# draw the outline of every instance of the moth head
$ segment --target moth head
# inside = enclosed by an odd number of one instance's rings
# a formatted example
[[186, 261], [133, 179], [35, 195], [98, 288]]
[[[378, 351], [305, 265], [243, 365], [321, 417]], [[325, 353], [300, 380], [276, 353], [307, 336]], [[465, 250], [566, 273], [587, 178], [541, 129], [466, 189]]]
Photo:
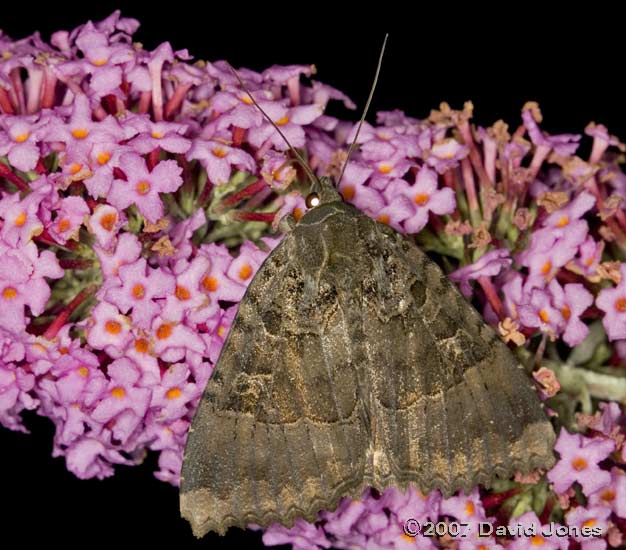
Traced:
[[313, 181], [310, 192], [307, 196], [305, 200], [307, 208], [311, 209], [323, 204], [327, 204], [343, 200], [340, 194], [337, 190], [331, 177], [323, 176], [314, 180]]

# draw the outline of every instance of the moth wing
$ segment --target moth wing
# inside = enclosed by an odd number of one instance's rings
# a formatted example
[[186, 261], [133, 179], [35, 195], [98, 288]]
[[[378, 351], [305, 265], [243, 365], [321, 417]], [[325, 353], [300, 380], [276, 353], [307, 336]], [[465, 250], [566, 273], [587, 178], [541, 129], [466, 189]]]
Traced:
[[433, 261], [412, 243], [383, 225], [365, 218], [361, 222], [361, 238], [370, 244], [372, 257], [379, 258], [363, 281], [363, 325], [372, 389], [373, 446], [379, 458], [373, 473], [373, 484], [381, 488], [391, 485], [415, 484], [425, 493], [438, 487], [446, 496], [459, 489], [467, 491], [479, 483], [489, 487], [496, 476], [508, 478], [518, 471], [526, 473], [537, 468], [550, 468], [554, 462], [553, 448], [555, 435], [531, 380], [513, 354]]
[[297, 259], [308, 252], [299, 248], [295, 235], [290, 232], [263, 263], [244, 295], [213, 374], [209, 380], [191, 426], [184, 454], [180, 490], [181, 515], [190, 521], [195, 535], [199, 537], [212, 530], [222, 534], [231, 526], [243, 528], [250, 523], [266, 526], [275, 521], [290, 526], [297, 516], [313, 521], [320, 509], [334, 509], [341, 496], [361, 493], [368, 435], [345, 323], [335, 291], [322, 276], [314, 281]]

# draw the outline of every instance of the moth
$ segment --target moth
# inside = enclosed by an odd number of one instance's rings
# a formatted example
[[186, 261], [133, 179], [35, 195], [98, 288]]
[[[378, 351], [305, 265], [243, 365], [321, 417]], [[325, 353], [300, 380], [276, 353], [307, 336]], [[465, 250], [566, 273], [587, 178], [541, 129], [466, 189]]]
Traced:
[[291, 215], [280, 222], [286, 236], [265, 260], [247, 289], [195, 415], [186, 444], [180, 483], [180, 509], [198, 538], [212, 530], [224, 535], [229, 527], [267, 526], [276, 521], [290, 527], [297, 516], [313, 522], [321, 509], [333, 510], [343, 496], [358, 498], [368, 485], [377, 488], [417, 486], [424, 494], [438, 488], [447, 496], [459, 489], [469, 492], [476, 484], [491, 485], [495, 478], [552, 466], [554, 462], [553, 446], [555, 435], [531, 381], [521, 364], [437, 265], [409, 239], [344, 202], [330, 178], [312, 176], [312, 192], [308, 198], [310, 208], [297, 224]]

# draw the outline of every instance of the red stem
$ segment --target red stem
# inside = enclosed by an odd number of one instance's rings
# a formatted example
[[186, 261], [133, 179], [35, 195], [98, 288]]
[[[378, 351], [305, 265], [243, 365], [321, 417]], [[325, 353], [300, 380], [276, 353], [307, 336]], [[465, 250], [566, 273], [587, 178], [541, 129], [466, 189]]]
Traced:
[[95, 284], [82, 290], [61, 312], [58, 316], [49, 326], [44, 333], [43, 337], [49, 340], [54, 338], [66, 323], [72, 313], [88, 298], [96, 291], [97, 287]]
[[187, 93], [192, 86], [191, 82], [186, 84], [182, 84], [177, 87], [171, 97], [167, 102], [164, 108], [164, 116], [167, 121], [172, 118], [174, 113], [179, 109]]
[[239, 211], [234, 213], [235, 219], [242, 221], [258, 221], [270, 223], [275, 219], [275, 213], [264, 213], [243, 211]]
[[479, 284], [483, 290], [488, 301], [500, 320], [504, 319], [503, 305], [500, 299], [494, 286], [489, 278], [485, 276], [478, 277]]
[[236, 147], [240, 147], [243, 141], [243, 139], [245, 135], [246, 130], [243, 128], [235, 126], [232, 131], [232, 136], [233, 146]]
[[59, 259], [59, 265], [64, 269], [84, 269], [93, 266], [93, 260], [75, 259]]
[[74, 241], [68, 241], [64, 244], [57, 242], [49, 233], [45, 228], [39, 235], [34, 238], [35, 241], [45, 244], [55, 246], [71, 251], [76, 251], [78, 244]]
[[6, 164], [0, 162], [0, 177], [5, 178], [15, 185], [22, 191], [28, 190], [29, 186], [27, 182], [19, 176], [14, 173]]
[[485, 496], [482, 500], [483, 506], [486, 509], [498, 507], [508, 499], [513, 496], [519, 493], [520, 489], [516, 487], [506, 491], [499, 493], [489, 494]]
[[160, 147], [157, 147], [149, 153], [147, 161], [147, 165], [149, 170], [152, 171], [159, 161], [159, 155], [161, 150]]
[[238, 203], [245, 198], [255, 194], [263, 189], [267, 186], [266, 182], [260, 177], [258, 180], [235, 193], [227, 197], [222, 201], [221, 206], [224, 210], [225, 209], [232, 206]]
[[16, 114], [10, 100], [9, 96], [6, 90], [0, 86], [0, 108], [4, 114]]

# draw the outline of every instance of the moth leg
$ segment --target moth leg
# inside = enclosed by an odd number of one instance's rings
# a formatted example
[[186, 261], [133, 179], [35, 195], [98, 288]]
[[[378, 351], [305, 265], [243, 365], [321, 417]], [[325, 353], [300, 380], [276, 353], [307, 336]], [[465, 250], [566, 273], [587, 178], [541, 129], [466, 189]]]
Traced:
[[292, 213], [289, 213], [281, 218], [278, 227], [281, 233], [286, 234], [292, 231], [296, 227], [297, 223]]

